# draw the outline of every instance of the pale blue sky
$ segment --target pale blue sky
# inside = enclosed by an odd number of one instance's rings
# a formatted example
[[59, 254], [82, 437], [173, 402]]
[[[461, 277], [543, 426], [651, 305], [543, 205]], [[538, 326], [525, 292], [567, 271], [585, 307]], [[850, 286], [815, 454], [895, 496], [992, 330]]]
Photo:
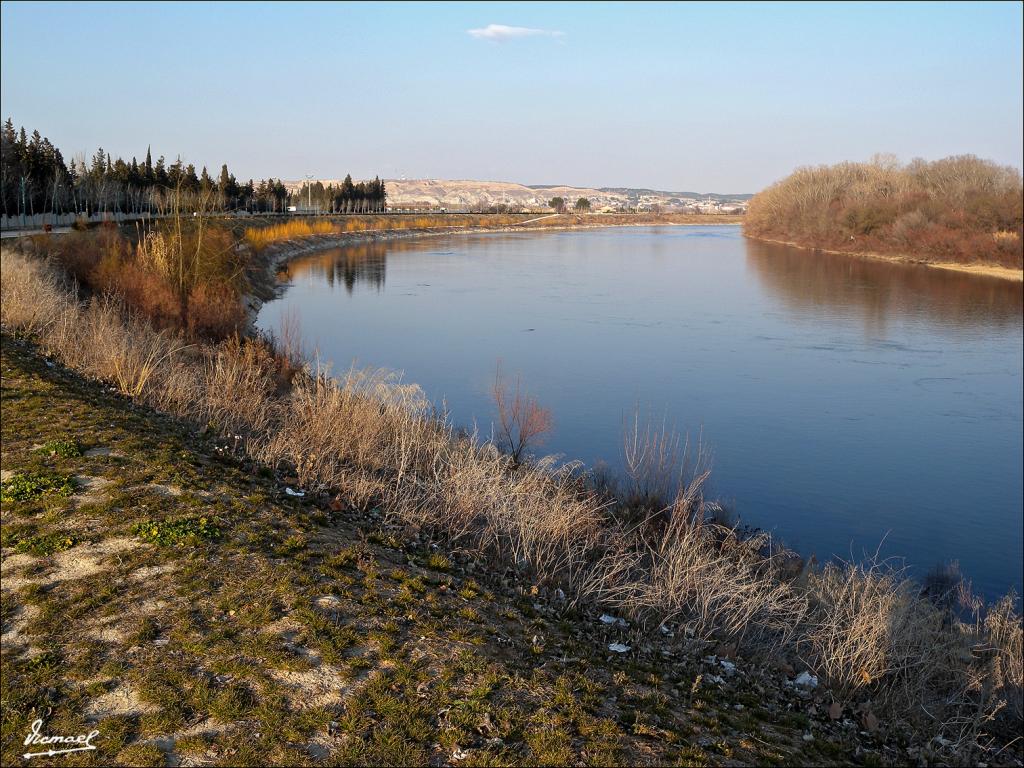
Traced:
[[[226, 161], [240, 178], [356, 175], [497, 179], [533, 184], [555, 183], [729, 192], [755, 191], [800, 165], [866, 158], [876, 152], [891, 152], [903, 159], [972, 153], [1018, 167], [1022, 165], [1022, 13], [1021, 3], [805, 4], [519, 4], [93, 4], [4, 2], [2, 6], [2, 115], [48, 136], [68, 154], [102, 147], [123, 156], [163, 153], [212, 167]], [[494, 24], [528, 28], [538, 33], [514, 35], [468, 34]]]

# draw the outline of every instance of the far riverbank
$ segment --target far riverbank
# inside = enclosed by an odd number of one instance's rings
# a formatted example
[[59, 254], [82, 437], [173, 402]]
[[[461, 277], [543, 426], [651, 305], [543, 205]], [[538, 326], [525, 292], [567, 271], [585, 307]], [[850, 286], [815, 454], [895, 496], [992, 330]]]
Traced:
[[979, 263], [975, 264], [967, 263], [929, 261], [907, 254], [885, 254], [867, 251], [851, 251], [831, 249], [804, 245], [794, 241], [782, 240], [751, 235], [744, 232], [744, 237], [754, 240], [794, 247], [799, 249], [900, 264], [915, 264], [940, 269], [956, 271], [984, 277], [989, 277], [1018, 282], [1024, 281], [1024, 270], [996, 265]]

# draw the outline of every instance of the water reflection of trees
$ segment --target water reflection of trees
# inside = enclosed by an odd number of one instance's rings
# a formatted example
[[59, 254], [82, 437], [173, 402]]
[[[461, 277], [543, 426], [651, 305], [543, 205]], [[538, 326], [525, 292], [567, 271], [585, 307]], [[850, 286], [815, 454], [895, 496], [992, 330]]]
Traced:
[[816, 252], [748, 239], [746, 243], [747, 263], [765, 287], [791, 307], [802, 310], [861, 311], [869, 333], [884, 329], [888, 317], [895, 315], [922, 315], [935, 322], [963, 327], [1020, 325], [1024, 307], [1024, 288], [1021, 283], [914, 265], [895, 264], [835, 254]]
[[303, 278], [314, 280], [324, 280], [331, 288], [342, 284], [350, 295], [358, 283], [380, 291], [385, 285], [387, 251], [401, 250], [393, 243], [377, 242], [369, 241], [327, 250], [298, 259], [290, 263], [284, 271], [288, 279], [296, 280]]

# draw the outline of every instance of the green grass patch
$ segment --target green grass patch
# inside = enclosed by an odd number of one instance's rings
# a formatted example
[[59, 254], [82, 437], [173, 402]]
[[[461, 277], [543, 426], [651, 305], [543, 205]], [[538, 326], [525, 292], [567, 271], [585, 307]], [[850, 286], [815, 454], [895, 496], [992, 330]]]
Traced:
[[77, 539], [73, 536], [61, 533], [51, 533], [32, 536], [21, 539], [14, 543], [14, 552], [43, 556], [49, 555], [69, 549], [77, 543]]
[[214, 541], [220, 539], [222, 535], [221, 529], [207, 517], [188, 516], [174, 520], [158, 521], [149, 520], [137, 523], [133, 527], [133, 532], [143, 540], [163, 546], [173, 546], [187, 544], [197, 544], [206, 541]]
[[65, 497], [69, 496], [75, 491], [75, 484], [72, 476], [46, 471], [34, 471], [23, 473], [18, 473], [0, 486], [0, 501], [9, 503], [27, 501], [43, 496], [50, 495]]
[[63, 458], [71, 458], [83, 456], [80, 446], [72, 439], [60, 438], [48, 441], [35, 451], [38, 453], [49, 456], [57, 456]]
[[447, 557], [439, 553], [432, 553], [428, 559], [427, 563], [428, 567], [434, 570], [445, 572], [449, 571], [453, 565]]

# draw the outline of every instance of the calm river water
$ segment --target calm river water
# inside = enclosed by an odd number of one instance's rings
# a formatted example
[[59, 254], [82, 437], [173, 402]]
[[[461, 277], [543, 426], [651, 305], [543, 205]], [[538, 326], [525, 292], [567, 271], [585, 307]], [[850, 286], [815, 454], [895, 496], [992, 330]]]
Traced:
[[713, 491], [728, 502], [745, 523], [767, 529], [804, 554], [861, 558], [866, 552], [899, 557], [919, 573], [942, 561], [957, 560], [978, 591], [992, 597], [1021, 584], [1024, 505], [1022, 408], [1022, 285], [921, 267], [872, 262], [747, 241], [736, 227], [613, 228], [564, 232], [469, 235], [364, 244], [314, 254], [289, 264], [287, 291], [260, 311], [259, 326], [275, 332], [286, 315], [298, 318], [305, 343], [338, 370], [355, 364], [404, 371], [404, 380], [419, 383], [436, 403], [444, 399], [457, 423], [488, 433], [494, 412], [489, 393], [499, 359], [507, 375], [520, 374], [528, 390], [553, 411], [555, 427], [543, 452], [622, 467], [622, 424], [637, 408], [705, 440], [713, 455]]

